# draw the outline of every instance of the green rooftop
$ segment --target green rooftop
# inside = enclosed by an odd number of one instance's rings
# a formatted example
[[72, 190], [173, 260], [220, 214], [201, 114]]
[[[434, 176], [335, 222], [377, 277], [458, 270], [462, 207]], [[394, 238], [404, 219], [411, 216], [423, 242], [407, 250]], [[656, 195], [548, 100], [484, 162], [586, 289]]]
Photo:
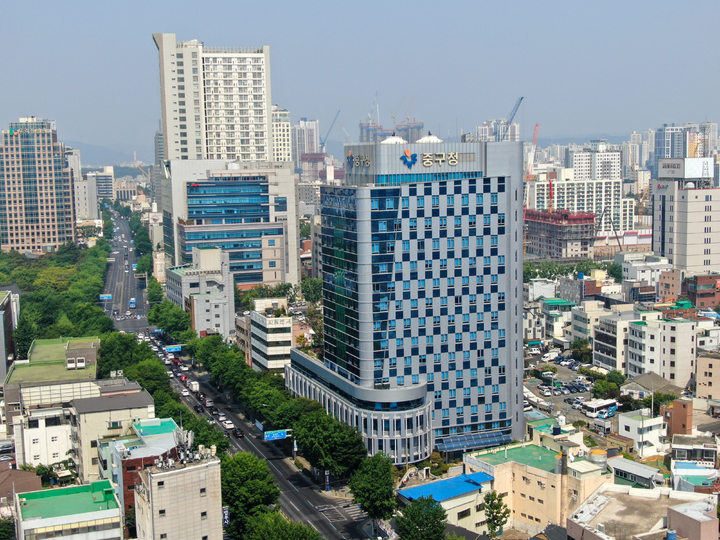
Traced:
[[536, 445], [528, 444], [524, 447], [520, 446], [506, 450], [501, 447], [494, 451], [486, 453], [474, 454], [474, 458], [494, 466], [498, 466], [510, 461], [512, 461], [553, 473], [555, 472], [555, 460], [557, 452]]
[[85, 485], [17, 494], [19, 498], [25, 501], [20, 508], [23, 520], [34, 518], [44, 519], [109, 510], [118, 509], [118, 504], [114, 494], [114, 490], [109, 481], [105, 480]]
[[574, 306], [578, 305], [574, 302], [559, 298], [553, 298], [549, 299], [545, 299], [541, 301], [549, 305], [570, 305]]
[[33, 342], [28, 353], [29, 363], [14, 363], [6, 379], [6, 383], [23, 384], [49, 382], [61, 382], [83, 380], [94, 380], [96, 377], [97, 363], [86, 363], [85, 369], [75, 370], [70, 370], [66, 368], [65, 354], [66, 348], [73, 348], [89, 343], [94, 343], [96, 350], [100, 345], [100, 338], [92, 337], [63, 338], [39, 340]]

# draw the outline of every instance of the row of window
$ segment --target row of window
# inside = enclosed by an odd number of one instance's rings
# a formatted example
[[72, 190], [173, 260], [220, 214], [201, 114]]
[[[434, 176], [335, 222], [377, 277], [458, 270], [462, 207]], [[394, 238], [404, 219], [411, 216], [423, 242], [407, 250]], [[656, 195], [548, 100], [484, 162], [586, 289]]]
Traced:
[[[395, 198], [387, 198], [385, 199], [371, 199], [371, 209], [378, 210], [381, 206], [381, 201], [385, 203], [383, 209], [395, 209]], [[425, 208], [425, 196], [418, 196], [414, 198], [416, 204], [416, 208]], [[458, 197], [462, 206], [469, 206], [470, 195], [465, 194]], [[446, 206], [455, 206], [455, 195], [445, 195]], [[431, 198], [432, 207], [439, 207], [440, 203], [440, 195], [433, 195]], [[401, 202], [402, 208], [410, 208], [410, 197], [402, 197]], [[490, 193], [490, 204], [498, 204], [498, 193]], [[484, 203], [484, 194], [475, 194], [476, 204], [480, 205]]]

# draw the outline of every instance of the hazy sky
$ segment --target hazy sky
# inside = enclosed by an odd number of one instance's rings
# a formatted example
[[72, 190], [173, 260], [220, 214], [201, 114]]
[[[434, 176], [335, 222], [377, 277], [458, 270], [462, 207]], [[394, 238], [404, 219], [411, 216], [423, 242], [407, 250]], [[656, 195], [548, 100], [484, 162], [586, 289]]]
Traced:
[[717, 121], [719, 72], [715, 44], [720, 13], [718, 0], [680, 1], [527, 2], [513, 1], [312, 1], [187, 1], [38, 1], [4, 2], [0, 28], [5, 41], [0, 52], [2, 127], [22, 116], [34, 115], [57, 120], [59, 137], [137, 154], [143, 160], [152, 162], [152, 141], [160, 115], [158, 58], [152, 32], [176, 33], [178, 40], [198, 39], [209, 46], [271, 46], [272, 101], [290, 110], [294, 124], [300, 117], [319, 118], [323, 136], [339, 109], [341, 113], [329, 139], [345, 142], [340, 122], [357, 141], [358, 123], [370, 113], [377, 94], [381, 123], [390, 127], [395, 110], [398, 123], [408, 114], [442, 137], [470, 130], [487, 119], [506, 117], [519, 95], [526, 98], [517, 115], [523, 139], [531, 139], [534, 124], [539, 123], [541, 139], [571, 136], [623, 135], [670, 123]]

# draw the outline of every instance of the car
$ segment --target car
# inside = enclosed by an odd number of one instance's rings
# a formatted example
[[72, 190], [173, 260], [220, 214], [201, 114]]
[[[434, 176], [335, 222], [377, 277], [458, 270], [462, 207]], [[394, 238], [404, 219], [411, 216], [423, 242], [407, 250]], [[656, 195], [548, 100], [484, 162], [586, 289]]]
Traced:
[[233, 436], [236, 438], [244, 438], [244, 433], [241, 429], [235, 428], [232, 432]]
[[561, 388], [560, 387], [560, 392], [561, 391], [563, 395], [569, 395], [571, 393], [569, 389], [565, 387]]
[[188, 389], [182, 389], [181, 392], [181, 396], [185, 397], [189, 397], [190, 395], [190, 393]]
[[223, 422], [227, 420], [225, 413], [219, 413], [218, 417], [218, 421]]
[[531, 355], [536, 356], [541, 354], [541, 352], [539, 348], [532, 348], [527, 352]]
[[552, 392], [548, 389], [546, 389], [541, 392], [541, 395], [545, 397], [549, 397], [552, 396]]
[[126, 311], [125, 316], [127, 317], [129, 317], [133, 314], [129, 311]]
[[583, 408], [583, 403], [581, 402], [575, 401], [577, 402], [573, 403], [572, 408], [576, 410], [582, 410]]
[[181, 364], [180, 370], [186, 372], [184, 371], [189, 371], [189, 367], [188, 366], [183, 364], [182, 366]]
[[224, 431], [226, 432], [223, 432], [225, 438], [226, 438], [230, 439], [230, 433], [228, 431]]
[[235, 429], [235, 426], [233, 422], [229, 420], [226, 420], [221, 422], [224, 429], [229, 430]]
[[204, 407], [203, 409], [202, 405], [195, 405], [194, 409], [195, 409], [196, 412], [200, 413], [204, 411]]
[[215, 416], [220, 414], [220, 412], [218, 408], [214, 406], [210, 406], [208, 409], [211, 415]]
[[568, 397], [563, 400], [563, 402], [571, 405], [575, 402], [574, 398]]
[[210, 407], [214, 406], [214, 401], [211, 399], [206, 399], [205, 401], [205, 405], [206, 407]]
[[555, 388], [553, 391], [553, 395], [558, 396], [562, 395], [563, 393], [561, 389], [559, 388]]
[[0, 454], [3, 454], [10, 453], [14, 452], [14, 444], [12, 443], [5, 443], [1, 445], [0, 446]]
[[569, 385], [565, 388], [568, 388], [570, 392], [574, 394], [579, 392], [580, 390], [577, 386], [573, 385]]
[[151, 345], [151, 350], [153, 350], [153, 352], [157, 352], [159, 351], [158, 347], [153, 345], [152, 347]]
[[206, 399], [206, 395], [204, 393], [200, 392], [199, 394], [198, 392], [197, 398], [201, 401], [205, 399]]
[[174, 375], [172, 371], [168, 371], [166, 372], [168, 376], [169, 377], [174, 377]]
[[14, 461], [15, 458], [12, 456], [1, 456], [0, 458], [0, 462]]
[[188, 380], [188, 379], [187, 375], [181, 375], [180, 379], [181, 379], [182, 382], [184, 382]]

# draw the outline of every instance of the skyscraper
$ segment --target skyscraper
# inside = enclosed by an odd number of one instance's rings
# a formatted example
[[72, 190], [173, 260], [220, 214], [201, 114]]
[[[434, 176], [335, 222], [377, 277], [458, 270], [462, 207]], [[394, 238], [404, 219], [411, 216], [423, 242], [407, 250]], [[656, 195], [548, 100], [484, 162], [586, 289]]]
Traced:
[[272, 159], [270, 47], [207, 47], [197, 40], [178, 42], [174, 34], [152, 34], [160, 56], [160, 76], [164, 154], [166, 160], [191, 159], [224, 159], [250, 161], [268, 161]]
[[664, 158], [681, 158], [686, 156], [685, 149], [685, 128], [678, 126], [665, 124], [660, 128], [655, 130], [654, 143], [654, 148], [651, 167], [651, 172], [654, 178], [658, 178], [658, 160]]
[[296, 170], [301, 167], [301, 155], [307, 153], [320, 153], [320, 145], [319, 124], [319, 120], [309, 120], [306, 118], [301, 118], [297, 125], [292, 126], [291, 136], [292, 156]]
[[28, 117], [9, 124], [9, 130], [3, 131], [0, 146], [0, 249], [37, 252], [53, 250], [65, 242], [75, 240], [75, 210], [71, 169], [68, 165], [63, 143], [58, 142], [55, 121]]
[[286, 386], [293, 394], [316, 399], [331, 413], [360, 431], [371, 454], [383, 450], [398, 464], [425, 460], [434, 449], [450, 452], [495, 445], [525, 436], [522, 406], [522, 156], [522, 143], [445, 143], [431, 135], [410, 144], [396, 136], [377, 144], [346, 145], [346, 185], [322, 187], [320, 250], [320, 274], [322, 278], [325, 338], [323, 361], [293, 348], [286, 372]]
[[291, 146], [291, 131], [290, 114], [288, 110], [284, 109], [280, 109], [278, 105], [272, 105], [272, 112], [273, 161], [277, 162], [284, 161], [292, 161]]

